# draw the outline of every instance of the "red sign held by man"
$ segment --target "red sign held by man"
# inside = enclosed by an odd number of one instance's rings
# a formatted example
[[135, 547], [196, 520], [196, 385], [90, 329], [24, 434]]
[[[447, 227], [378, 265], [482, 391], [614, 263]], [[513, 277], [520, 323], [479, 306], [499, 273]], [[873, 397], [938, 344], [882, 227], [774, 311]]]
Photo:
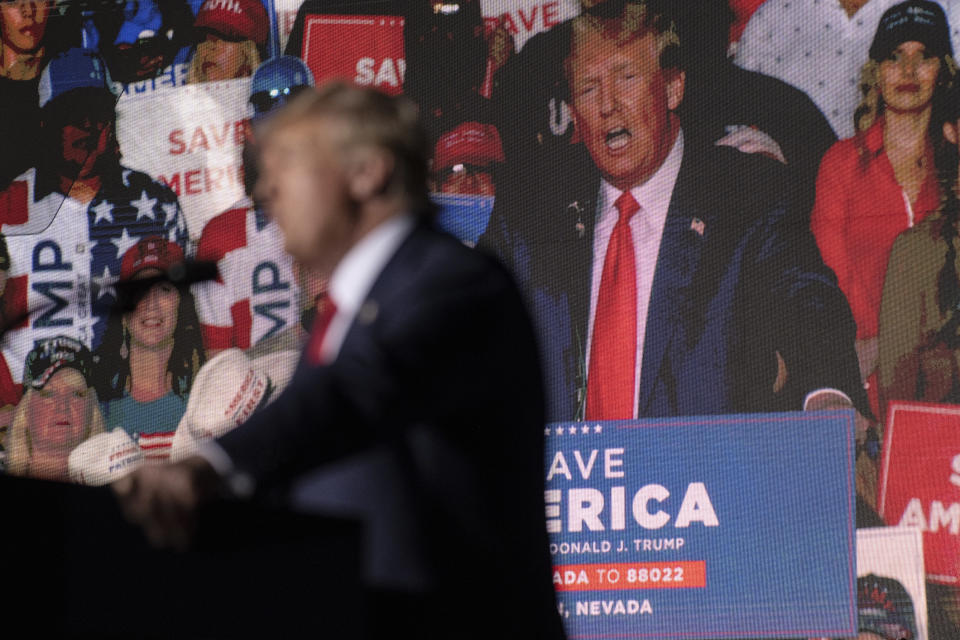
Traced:
[[406, 64], [404, 52], [403, 27], [403, 17], [384, 15], [310, 15], [305, 20], [303, 56], [318, 85], [327, 80], [336, 79], [348, 81], [363, 86], [371, 86], [391, 95], [402, 93]]

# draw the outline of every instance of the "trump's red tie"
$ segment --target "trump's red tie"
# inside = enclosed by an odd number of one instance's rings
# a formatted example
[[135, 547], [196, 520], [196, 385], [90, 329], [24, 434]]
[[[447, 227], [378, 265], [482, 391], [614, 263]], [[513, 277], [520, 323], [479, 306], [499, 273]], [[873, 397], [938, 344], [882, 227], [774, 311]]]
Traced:
[[628, 190], [614, 202], [619, 215], [610, 237], [604, 262], [595, 313], [589, 365], [586, 420], [631, 419], [634, 413], [637, 337], [637, 295], [635, 253], [629, 221], [641, 208]]
[[333, 300], [329, 295], [325, 295], [318, 301], [316, 318], [313, 323], [310, 336], [306, 350], [306, 360], [308, 364], [315, 366], [321, 364], [322, 360], [322, 344], [333, 318], [337, 311], [336, 306]]

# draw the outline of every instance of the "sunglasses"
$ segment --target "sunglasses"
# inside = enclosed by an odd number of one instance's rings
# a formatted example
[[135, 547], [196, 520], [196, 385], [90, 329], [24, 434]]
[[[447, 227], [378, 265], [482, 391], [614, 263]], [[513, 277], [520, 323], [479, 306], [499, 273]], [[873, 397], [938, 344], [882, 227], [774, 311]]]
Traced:
[[297, 86], [272, 89], [268, 91], [260, 91], [255, 93], [251, 96], [249, 101], [254, 107], [255, 113], [260, 114], [268, 113], [273, 109], [285, 103], [297, 95], [310, 87], [306, 85], [297, 85]]

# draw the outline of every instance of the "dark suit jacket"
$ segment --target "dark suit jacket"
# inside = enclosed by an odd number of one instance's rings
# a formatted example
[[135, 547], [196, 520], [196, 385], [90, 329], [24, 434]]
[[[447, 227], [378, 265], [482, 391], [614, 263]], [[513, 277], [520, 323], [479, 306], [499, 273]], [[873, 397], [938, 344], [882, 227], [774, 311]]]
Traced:
[[[800, 410], [806, 393], [828, 386], [847, 392], [859, 407], [866, 407], [853, 348], [856, 326], [832, 273], [823, 264], [811, 234], [785, 194], [794, 193], [784, 185], [781, 165], [761, 157], [697, 142], [688, 135], [680, 172], [672, 195], [658, 257], [647, 320], [638, 413], [643, 417]], [[516, 273], [527, 296], [542, 346], [548, 390], [549, 420], [567, 420], [581, 417], [586, 385], [585, 353], [588, 323], [593, 234], [600, 177], [588, 158], [580, 157], [581, 170], [568, 175], [527, 175], [505, 185], [482, 245], [491, 246], [502, 255]], [[786, 385], [777, 395], [772, 392], [777, 372], [776, 351], [785, 359], [788, 373]]]
[[407, 238], [379, 276], [333, 363], [313, 368], [301, 363], [289, 387], [271, 405], [219, 441], [238, 469], [251, 475], [260, 489], [280, 486], [321, 465], [339, 471], [356, 463], [355, 481], [327, 483], [340, 488], [331, 501], [354, 506], [383, 544], [392, 545], [390, 553], [406, 573], [391, 582], [379, 566], [368, 566], [368, 577], [377, 592], [391, 591], [401, 598], [386, 620], [376, 618], [384, 611], [370, 611], [373, 628], [395, 631], [412, 626], [413, 637], [563, 637], [551, 584], [543, 499], [544, 405], [542, 383], [532, 329], [517, 290], [505, 269], [483, 254], [468, 249], [450, 237], [421, 224]]

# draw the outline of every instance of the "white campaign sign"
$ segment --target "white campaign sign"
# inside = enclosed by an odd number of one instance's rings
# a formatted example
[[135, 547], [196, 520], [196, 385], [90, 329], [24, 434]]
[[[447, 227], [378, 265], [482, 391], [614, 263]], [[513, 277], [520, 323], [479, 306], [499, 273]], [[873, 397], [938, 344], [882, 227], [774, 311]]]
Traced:
[[124, 94], [118, 102], [117, 119], [118, 134], [124, 165], [145, 172], [155, 179], [169, 186], [178, 196], [191, 237], [197, 239], [207, 221], [233, 204], [244, 196], [242, 161], [241, 157], [248, 116], [249, 78], [217, 82], [211, 82], [179, 87], [166, 87], [144, 94]]
[[575, 0], [481, 0], [481, 11], [485, 21], [490, 22], [495, 19], [499, 19], [513, 36], [516, 48], [520, 50], [526, 41], [531, 37], [579, 14], [579, 2]]
[[901, 583], [911, 598], [916, 616], [917, 632], [916, 640], [926, 640], [928, 636], [927, 607], [922, 532], [918, 529], [907, 527], [877, 527], [857, 530], [857, 573], [859, 578], [870, 574], [895, 579]]

